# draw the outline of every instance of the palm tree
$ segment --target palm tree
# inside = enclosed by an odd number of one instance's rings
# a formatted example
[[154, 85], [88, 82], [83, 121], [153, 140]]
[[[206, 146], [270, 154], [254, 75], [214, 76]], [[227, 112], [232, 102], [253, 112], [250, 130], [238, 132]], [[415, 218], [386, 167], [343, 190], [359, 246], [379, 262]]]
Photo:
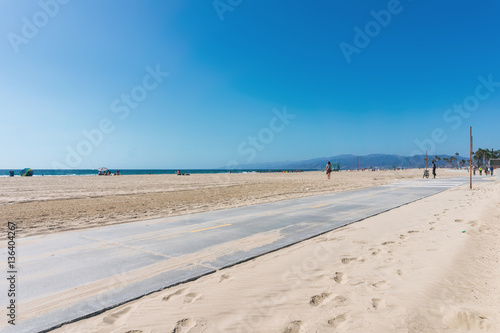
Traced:
[[438, 165], [439, 165], [439, 161], [441, 161], [441, 158], [439, 156], [435, 155], [435, 162], [436, 160]]
[[452, 155], [449, 159], [449, 161], [451, 165], [452, 168], [453, 166], [453, 164], [456, 159], [457, 161], [457, 158], [453, 156]]
[[499, 158], [500, 156], [500, 150], [494, 151], [492, 148], [491, 150], [479, 148], [478, 149], [474, 154], [473, 152], [473, 159], [477, 161], [478, 162], [478, 166], [481, 165], [488, 165], [490, 160], [495, 158]]
[[489, 151], [488, 149], [485, 149], [484, 152], [485, 165], [488, 165], [489, 163], [489, 161], [491, 158], [495, 158], [493, 156], [493, 150]]
[[478, 167], [483, 164], [481, 163], [483, 159], [484, 155], [484, 150], [480, 148], [479, 147], [477, 151], [473, 153], [473, 159], [477, 161], [477, 165]]

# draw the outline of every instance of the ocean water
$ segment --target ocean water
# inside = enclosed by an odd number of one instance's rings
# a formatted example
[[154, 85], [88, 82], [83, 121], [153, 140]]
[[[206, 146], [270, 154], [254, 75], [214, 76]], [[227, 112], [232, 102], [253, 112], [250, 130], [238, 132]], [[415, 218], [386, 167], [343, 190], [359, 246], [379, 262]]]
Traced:
[[[64, 170], [52, 169], [33, 169], [34, 177], [41, 176], [93, 176], [98, 174], [98, 169], [68, 169]], [[133, 175], [156, 174], [173, 174], [178, 170], [170, 169], [119, 169], [121, 175]], [[228, 170], [218, 169], [180, 169], [181, 173], [190, 174], [209, 174], [228, 173]], [[292, 172], [296, 170], [231, 170], [232, 173], [247, 173], [270, 172], [280, 172], [287, 171]], [[15, 178], [16, 177], [20, 176], [22, 169], [0, 169], [0, 177], [10, 177], [10, 171], [14, 171]], [[108, 169], [112, 174], [116, 173], [117, 169]], [[307, 172], [312, 170], [303, 170]]]

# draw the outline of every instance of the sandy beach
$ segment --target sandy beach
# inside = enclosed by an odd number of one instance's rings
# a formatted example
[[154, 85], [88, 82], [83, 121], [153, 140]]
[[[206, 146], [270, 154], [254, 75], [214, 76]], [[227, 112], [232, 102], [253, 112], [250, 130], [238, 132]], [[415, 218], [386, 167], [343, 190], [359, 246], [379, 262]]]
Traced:
[[[494, 332], [500, 331], [500, 251], [498, 239], [500, 232], [500, 182], [493, 181], [475, 185], [472, 191], [466, 186], [455, 188], [224, 270], [141, 298], [91, 318], [61, 327], [55, 332], [140, 333], [167, 332], [274, 332], [278, 333], [339, 332]], [[18, 224], [22, 236], [47, 233], [234, 207], [386, 184], [408, 179], [421, 179], [422, 170], [350, 172], [335, 173], [329, 182], [322, 172], [271, 174], [195, 175], [189, 176], [159, 175], [106, 177], [44, 177], [0, 179], [2, 191], [0, 213]], [[453, 177], [467, 175], [463, 171], [439, 170], [438, 177]]]
[[458, 187], [289, 247], [184, 284], [155, 293], [88, 319], [64, 326], [54, 332], [139, 333], [166, 332], [371, 332], [494, 332], [500, 331], [500, 253], [498, 238], [500, 234], [500, 182], [476, 184], [472, 191], [466, 186]]
[[[166, 217], [215, 210], [321, 194], [382, 185], [405, 179], [417, 179], [422, 177], [423, 170], [402, 170], [400, 171], [382, 171], [346, 172], [334, 173], [331, 180], [327, 181], [324, 172], [285, 173], [215, 174], [196, 174], [189, 176], [161, 175], [113, 176], [84, 176], [11, 178], [5, 177], [0, 178], [0, 214], [5, 220], [17, 222], [18, 231], [23, 237], [31, 235], [86, 228], [133, 221]], [[438, 170], [439, 177], [453, 177], [467, 174], [461, 171], [451, 170]], [[5, 225], [1, 225], [2, 235], [0, 239], [5, 239]]]

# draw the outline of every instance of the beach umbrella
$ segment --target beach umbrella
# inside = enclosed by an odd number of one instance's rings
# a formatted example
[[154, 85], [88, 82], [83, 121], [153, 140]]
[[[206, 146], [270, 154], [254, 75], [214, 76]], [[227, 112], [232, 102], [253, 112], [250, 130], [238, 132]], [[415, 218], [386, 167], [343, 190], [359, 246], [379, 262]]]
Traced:
[[26, 168], [21, 171], [21, 175], [22, 177], [26, 177], [33, 176], [33, 170], [29, 168]]
[[106, 172], [109, 170], [107, 168], [103, 167], [97, 169], [99, 170], [97, 171], [102, 172]]

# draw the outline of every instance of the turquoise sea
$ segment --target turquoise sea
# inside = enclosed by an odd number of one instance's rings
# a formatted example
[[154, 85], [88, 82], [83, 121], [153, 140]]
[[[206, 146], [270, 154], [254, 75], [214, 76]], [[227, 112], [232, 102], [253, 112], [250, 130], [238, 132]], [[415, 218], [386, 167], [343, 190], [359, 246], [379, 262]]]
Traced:
[[[51, 169], [33, 169], [34, 176], [91, 176], [99, 174], [97, 169], [67, 169], [63, 170]], [[114, 174], [119, 170], [121, 175], [133, 175], [156, 174], [173, 174], [178, 170], [170, 169], [109, 169], [110, 172]], [[218, 169], [181, 169], [180, 171], [185, 174], [199, 174], [228, 173], [228, 170]], [[248, 173], [271, 172], [281, 172], [285, 171], [294, 172], [298, 170], [231, 170], [232, 173]], [[14, 171], [14, 177], [20, 176], [22, 169], [0, 169], [0, 177], [10, 177], [10, 171]], [[302, 170], [306, 172], [311, 170]]]

